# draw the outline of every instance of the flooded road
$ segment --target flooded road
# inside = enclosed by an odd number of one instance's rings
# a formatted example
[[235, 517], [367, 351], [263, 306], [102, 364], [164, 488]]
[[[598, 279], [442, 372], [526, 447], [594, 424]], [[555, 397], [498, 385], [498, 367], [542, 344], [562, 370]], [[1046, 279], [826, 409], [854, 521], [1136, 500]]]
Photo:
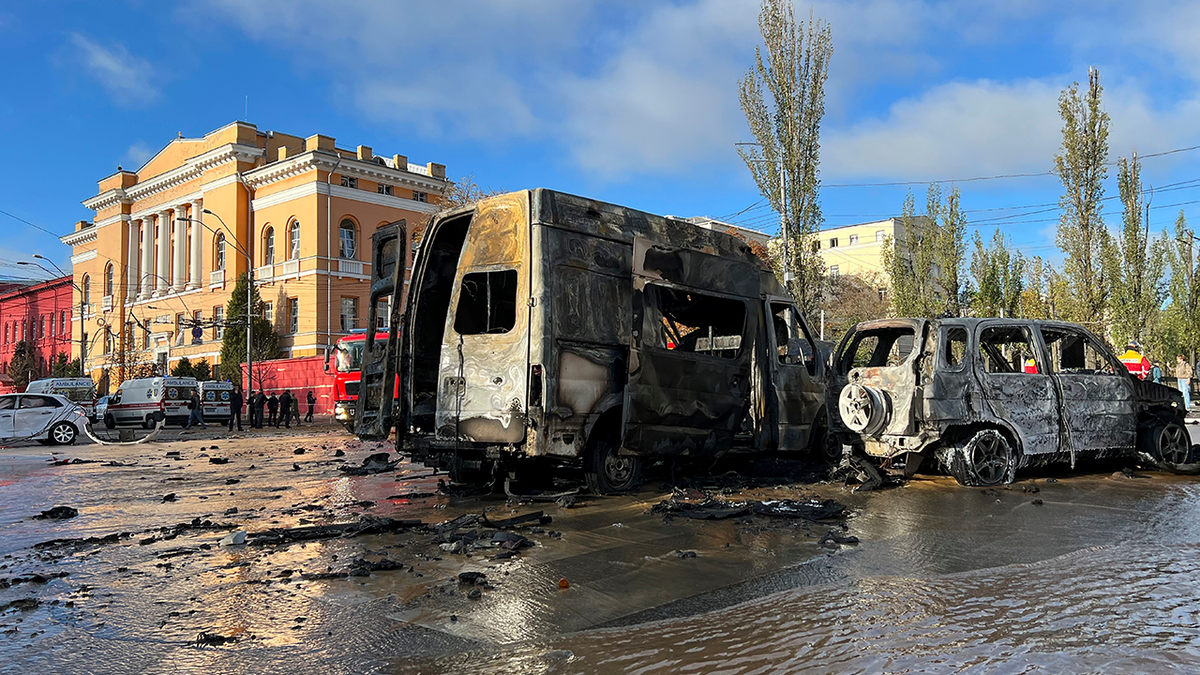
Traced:
[[[921, 477], [900, 488], [859, 494], [835, 483], [746, 489], [735, 499], [836, 499], [853, 508], [845, 527], [861, 543], [823, 546], [817, 542], [839, 523], [743, 516], [719, 520], [667, 518], [649, 509], [671, 493], [655, 484], [634, 497], [582, 498], [574, 508], [436, 493], [438, 476], [405, 463], [379, 475], [351, 476], [339, 470], [381, 449], [331, 431], [288, 436], [186, 437], [131, 448], [78, 446], [69, 453], [96, 463], [48, 467], [45, 447], [0, 449], [0, 608], [0, 673], [408, 673], [809, 672], [816, 673], [1101, 672], [1192, 672], [1200, 666], [1200, 481], [1141, 469], [1128, 476], [1120, 465], [1082, 467], [1091, 473], [1043, 472], [1000, 490], [963, 489], [943, 477]], [[511, 528], [533, 546], [509, 552], [482, 544], [455, 552], [437, 527], [273, 545], [218, 546], [228, 533], [398, 517], [433, 525], [485, 513], [494, 520], [540, 511], [552, 521]], [[33, 520], [33, 515], [57, 505], [73, 506], [80, 514], [68, 520]], [[459, 581], [463, 572], [487, 575], [479, 586]], [[488, 539], [493, 530], [474, 523], [468, 527]]]

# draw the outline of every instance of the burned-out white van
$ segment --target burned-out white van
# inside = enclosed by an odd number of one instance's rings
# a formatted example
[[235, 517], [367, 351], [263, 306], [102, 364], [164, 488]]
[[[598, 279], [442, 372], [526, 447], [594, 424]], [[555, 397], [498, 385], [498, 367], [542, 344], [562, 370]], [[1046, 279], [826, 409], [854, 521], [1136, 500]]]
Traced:
[[157, 377], [127, 380], [121, 383], [116, 393], [110, 396], [104, 420], [105, 426], [110, 429], [122, 425], [141, 425], [147, 429], [155, 427], [156, 413], [161, 413], [167, 424], [185, 425], [189, 417], [188, 402], [197, 389], [197, 379], [188, 377]]
[[[357, 434], [367, 438], [385, 438], [395, 425], [399, 445], [420, 460], [449, 469], [456, 480], [486, 480], [502, 470], [506, 475], [536, 466], [579, 462], [594, 491], [627, 491], [638, 484], [644, 457], [711, 457], [735, 451], [806, 450], [825, 438], [824, 366], [811, 330], [768, 266], [741, 239], [686, 222], [549, 190], [536, 189], [496, 196], [433, 218], [415, 254], [405, 311], [394, 302], [387, 345], [368, 334], [360, 387]], [[403, 222], [381, 228], [375, 236], [369, 325], [377, 325], [376, 308], [403, 283], [406, 252]], [[393, 374], [399, 373], [399, 399], [392, 411]]]

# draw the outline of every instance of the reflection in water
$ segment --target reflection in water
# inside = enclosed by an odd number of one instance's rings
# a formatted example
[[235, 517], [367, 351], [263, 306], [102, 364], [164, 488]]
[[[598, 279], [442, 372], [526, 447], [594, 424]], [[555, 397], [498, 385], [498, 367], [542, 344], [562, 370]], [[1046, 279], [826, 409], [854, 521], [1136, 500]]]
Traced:
[[696, 617], [629, 628], [591, 631], [485, 658], [463, 657], [416, 663], [397, 663], [397, 672], [437, 671], [496, 672], [527, 672], [584, 673], [627, 672], [820, 673], [1091, 672], [1142, 672], [1193, 671], [1200, 666], [1200, 571], [1197, 546], [1122, 546], [1089, 550], [1042, 562], [926, 579], [894, 577], [865, 579], [846, 585], [798, 589]]

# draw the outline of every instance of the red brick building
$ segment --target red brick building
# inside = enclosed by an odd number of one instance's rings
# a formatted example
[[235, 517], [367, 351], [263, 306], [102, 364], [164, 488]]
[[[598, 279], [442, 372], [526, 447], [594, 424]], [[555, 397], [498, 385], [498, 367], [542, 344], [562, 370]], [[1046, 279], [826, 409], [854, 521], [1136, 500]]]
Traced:
[[67, 276], [33, 284], [0, 289], [0, 393], [6, 393], [12, 390], [12, 381], [7, 372], [17, 344], [23, 340], [30, 342], [35, 347], [37, 371], [31, 374], [33, 379], [48, 376], [54, 360], [59, 353], [66, 353], [70, 359], [73, 340], [78, 343], [79, 337], [72, 309], [73, 298], [72, 277]]

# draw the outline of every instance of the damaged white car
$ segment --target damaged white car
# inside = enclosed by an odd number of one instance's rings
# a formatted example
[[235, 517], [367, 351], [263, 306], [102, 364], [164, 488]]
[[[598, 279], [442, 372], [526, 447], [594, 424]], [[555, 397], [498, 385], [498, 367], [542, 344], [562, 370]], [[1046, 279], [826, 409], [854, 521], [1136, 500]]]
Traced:
[[67, 445], [74, 444], [82, 427], [87, 424], [87, 415], [83, 408], [61, 395], [40, 393], [36, 394], [14, 394], [0, 395], [0, 442], [9, 443], [33, 439], [45, 445]]

